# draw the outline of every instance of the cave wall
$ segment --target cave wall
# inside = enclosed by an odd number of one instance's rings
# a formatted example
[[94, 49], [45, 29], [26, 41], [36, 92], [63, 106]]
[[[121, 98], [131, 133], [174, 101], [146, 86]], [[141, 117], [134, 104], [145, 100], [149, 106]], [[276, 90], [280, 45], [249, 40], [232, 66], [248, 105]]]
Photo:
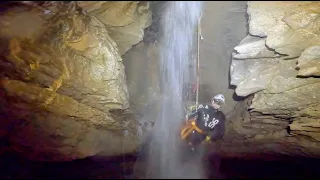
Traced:
[[[2, 148], [18, 151], [32, 159], [45, 160], [69, 160], [87, 157], [99, 153], [103, 155], [116, 155], [134, 151], [139, 146], [143, 132], [152, 126], [158, 111], [160, 98], [158, 57], [159, 53], [158, 43], [161, 33], [159, 29], [159, 19], [166, 3], [158, 2], [111, 2], [103, 1], [81, 2], [34, 2], [24, 1], [24, 6], [10, 6], [6, 3], [1, 5], [0, 24], [1, 57], [0, 62], [0, 110], [1, 122], [0, 137], [3, 141]], [[231, 154], [277, 153], [291, 155], [317, 156], [319, 151], [319, 96], [317, 92], [319, 78], [319, 2], [255, 2], [237, 1], [223, 2], [205, 2], [201, 25], [202, 39], [200, 43], [200, 102], [208, 102], [215, 93], [223, 93], [226, 97], [226, 105], [223, 109], [228, 118], [227, 133], [224, 139], [224, 153]], [[141, 116], [134, 117], [132, 112]]]
[[[239, 45], [234, 48], [236, 51], [233, 55], [232, 64], [230, 68], [231, 80], [231, 84], [237, 86], [235, 91], [238, 96], [251, 96], [244, 105], [248, 106], [248, 111], [240, 115], [244, 117], [230, 125], [231, 129], [235, 130], [237, 135], [229, 137], [230, 146], [224, 150], [236, 153], [269, 153], [299, 156], [319, 157], [320, 148], [319, 139], [320, 135], [319, 122], [319, 97], [318, 93], [319, 85], [319, 37], [320, 3], [307, 1], [283, 2], [261, 2], [249, 1], [247, 12], [249, 16], [249, 34], [243, 39]], [[247, 147], [241, 147], [241, 143], [246, 143]], [[238, 142], [232, 141], [236, 137], [238, 137]]]
[[131, 110], [136, 114], [139, 115], [139, 121], [142, 123], [154, 123], [156, 119], [160, 107], [161, 97], [160, 82], [161, 78], [159, 65], [160, 57], [159, 43], [161, 39], [160, 24], [161, 15], [165, 8], [166, 2], [155, 1], [150, 3], [150, 9], [152, 12], [152, 22], [150, 26], [144, 30], [145, 35], [142, 41], [138, 44], [132, 47], [128, 52], [123, 55], [123, 61], [125, 68], [125, 72], [127, 76], [127, 81], [128, 89], [130, 97], [129, 101]]
[[0, 135], [3, 142], [1, 151], [6, 150], [14, 150], [32, 159], [58, 161], [72, 160], [94, 155], [101, 152], [105, 155], [116, 155], [124, 153], [133, 152], [139, 145], [136, 120], [125, 111], [129, 108], [129, 97], [121, 55], [143, 39], [143, 29], [150, 25], [151, 12], [149, 11], [148, 3], [129, 2], [32, 2], [27, 1], [1, 4], [0, 29], [1, 52], [0, 67], [0, 103], [1, 126]]

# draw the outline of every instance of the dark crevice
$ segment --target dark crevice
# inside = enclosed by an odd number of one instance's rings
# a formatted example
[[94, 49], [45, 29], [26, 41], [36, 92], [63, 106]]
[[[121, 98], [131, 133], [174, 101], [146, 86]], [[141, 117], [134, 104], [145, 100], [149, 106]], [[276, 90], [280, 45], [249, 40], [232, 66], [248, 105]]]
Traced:
[[291, 131], [290, 126], [286, 126], [288, 127], [286, 129], [288, 134], [291, 135]]
[[314, 75], [304, 76], [298, 75], [295, 77], [303, 79], [312, 78], [320, 78], [320, 76], [318, 75]]
[[278, 52], [274, 49], [269, 47], [269, 45], [268, 47], [266, 43], [265, 46], [269, 51], [275, 52], [274, 53], [281, 56], [282, 57], [289, 56], [286, 54], [282, 54]]
[[233, 95], [233, 99], [236, 101], [243, 101], [249, 97], [251, 95], [246, 96], [242, 97], [244, 96], [238, 96], [234, 91]]
[[300, 56], [294, 56], [296, 57], [284, 58], [284, 60], [292, 60], [298, 58]]
[[[262, 36], [254, 35], [249, 32], [248, 31], [248, 35], [252, 36], [252, 37], [265, 38], [268, 36]], [[249, 25], [249, 24], [248, 23], [248, 25]]]

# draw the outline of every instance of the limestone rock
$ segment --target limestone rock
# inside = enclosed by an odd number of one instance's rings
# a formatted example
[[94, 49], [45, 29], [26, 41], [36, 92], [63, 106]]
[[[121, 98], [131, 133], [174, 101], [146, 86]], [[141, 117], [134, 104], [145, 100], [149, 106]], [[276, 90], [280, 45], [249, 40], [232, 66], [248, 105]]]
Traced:
[[[0, 61], [0, 101], [1, 123], [0, 134], [2, 138], [8, 138], [14, 149], [34, 159], [43, 160], [70, 160], [90, 156], [103, 151], [108, 155], [115, 155], [133, 151], [138, 144], [136, 131], [137, 125], [133, 118], [115, 119], [110, 111], [127, 109], [129, 105], [126, 79], [121, 58], [115, 43], [109, 35], [105, 25], [98, 19], [82, 11], [75, 2], [56, 2], [55, 7], [50, 7], [53, 14], [46, 14], [42, 10], [22, 7], [12, 7], [0, 17], [0, 23], [6, 26], [1, 32], [0, 36], [2, 57]], [[30, 22], [35, 26], [28, 26], [24, 17], [28, 17]]]
[[109, 26], [125, 26], [134, 22], [135, 20], [134, 18], [138, 4], [139, 2], [122, 1], [118, 2], [114, 1], [90, 1], [92, 2], [80, 1], [82, 2], [77, 2], [79, 6], [86, 10], [87, 11], [91, 14], [99, 18], [105, 24]]
[[[296, 84], [297, 86], [314, 82], [314, 79], [308, 80], [298, 79], [294, 76], [305, 74], [307, 76], [317, 75], [317, 65], [316, 54], [313, 55], [314, 61], [309, 60], [311, 57], [303, 63], [301, 59], [306, 59], [307, 54], [316, 52], [316, 45], [320, 42], [318, 29], [318, 17], [320, 10], [320, 3], [316, 2], [248, 2], [248, 14], [250, 15], [249, 24], [251, 35], [267, 37], [265, 38], [253, 37], [249, 35], [241, 41], [241, 43], [234, 49], [238, 52], [233, 55], [233, 59], [230, 70], [231, 76], [231, 80], [230, 84], [237, 86], [236, 91], [237, 95], [244, 96], [266, 89], [267, 85], [273, 80], [273, 85], [270, 85], [268, 89], [269, 93], [277, 93], [281, 90]], [[315, 45], [313, 49], [309, 49], [299, 58], [297, 67], [302, 68], [299, 75], [294, 71], [293, 61], [286, 67], [282, 65], [286, 64], [281, 60], [299, 56], [307, 47]], [[264, 58], [279, 58], [280, 64], [267, 62]], [[270, 48], [275, 49], [279, 54], [273, 52]], [[287, 57], [283, 57], [283, 54], [288, 55]], [[291, 80], [283, 80], [288, 78]], [[311, 64], [306, 65], [307, 62]]]
[[271, 114], [284, 114], [288, 113], [292, 114], [302, 114], [299, 111], [311, 105], [317, 104], [320, 100], [316, 89], [319, 88], [320, 79], [316, 78], [298, 78], [295, 76], [299, 73], [295, 69], [295, 60], [291, 60], [289, 61], [280, 61], [282, 66], [278, 65], [280, 69], [279, 73], [275, 75], [268, 85], [264, 91], [256, 93], [250, 107], [255, 111], [258, 111]]
[[143, 41], [137, 45], [132, 48], [123, 56], [126, 73], [128, 81], [128, 89], [130, 93], [130, 109], [134, 110], [136, 113], [143, 114], [144, 118], [148, 121], [155, 121], [157, 116], [156, 115], [159, 111], [160, 105], [159, 101], [161, 100], [160, 87], [159, 81], [160, 83], [159, 60], [159, 45], [155, 43], [146, 43]]
[[236, 60], [233, 59], [230, 66], [230, 78], [231, 76], [230, 84], [233, 85], [237, 86], [240, 83], [247, 77], [248, 73], [247, 69], [249, 65], [246, 64], [251, 62], [252, 61]]
[[316, 141], [320, 142], [320, 119], [304, 118], [299, 118], [301, 119], [297, 119], [291, 124], [290, 125], [290, 129], [292, 133], [293, 134], [302, 135], [312, 140], [312, 141]]
[[250, 28], [250, 32], [252, 35], [263, 36], [263, 37], [267, 36], [266, 43], [267, 47], [274, 49], [277, 53], [288, 55], [288, 58], [299, 57], [302, 51], [310, 46], [320, 43], [320, 38], [318, 37], [320, 22], [319, 16], [320, 12], [320, 2], [310, 2], [306, 1], [298, 2], [253, 2], [248, 2], [248, 13], [250, 16], [250, 20], [249, 24]]
[[[7, 80], [5, 79], [1, 81], [1, 85], [5, 92], [6, 96], [13, 97], [20, 99], [24, 102], [28, 102], [36, 107], [40, 108], [44, 107], [47, 111], [64, 116], [68, 116], [85, 120], [95, 125], [104, 127], [108, 127], [108, 129], [114, 129], [118, 130], [122, 128], [121, 125], [111, 118], [111, 116], [89, 106], [81, 103], [68, 96], [65, 96], [55, 92], [47, 88], [43, 88], [33, 85], [28, 84], [24, 82], [15, 80]], [[28, 109], [27, 107], [24, 108]]]
[[259, 59], [237, 60], [233, 60], [231, 67], [232, 67], [231, 72], [231, 79], [233, 85], [237, 85], [237, 87], [235, 91], [238, 96], [246, 96], [253, 93], [257, 92], [266, 88], [269, 83], [273, 78], [279, 70], [278, 69], [277, 65], [279, 64], [279, 60], [277, 59], [272, 59], [266, 58], [268, 59]]
[[257, 111], [273, 114], [284, 114], [292, 111], [296, 111], [302, 109], [311, 105], [319, 103], [320, 96], [317, 90], [319, 88], [320, 82], [318, 79], [317, 82], [309, 84], [288, 90], [282, 93], [275, 94], [260, 92], [255, 94], [252, 105], [250, 107]]
[[319, 113], [320, 104], [314, 104], [312, 105], [308, 105], [310, 106], [306, 107], [303, 109], [295, 113], [298, 116], [313, 117], [315, 118], [320, 117], [320, 111]]
[[320, 76], [320, 45], [315, 45], [317, 46], [312, 46], [306, 49], [301, 55], [298, 59], [298, 64], [297, 66], [299, 69], [298, 75], [301, 76]]
[[[227, 142], [224, 147], [225, 151], [245, 154], [260, 153], [275, 153], [314, 157], [319, 157], [320, 130], [319, 113], [320, 96], [318, 92], [320, 87], [319, 70], [320, 45], [319, 33], [320, 2], [303, 1], [273, 2], [269, 1], [263, 2], [252, 2], [248, 2], [249, 26], [250, 35], [243, 39], [239, 45], [234, 48], [237, 52], [233, 54], [233, 58], [230, 69], [231, 85], [237, 86], [235, 91], [238, 96], [248, 96], [243, 103], [247, 104], [242, 113], [237, 114], [238, 119], [230, 122]], [[240, 147], [245, 143], [247, 147]]]
[[[296, 30], [306, 28], [316, 21], [319, 15], [319, 4], [317, 3], [313, 3], [309, 4], [304, 4], [303, 9], [302, 11], [299, 11], [297, 9], [293, 10], [297, 12], [292, 12], [285, 15], [282, 19], [288, 26], [294, 30]], [[299, 9], [300, 10], [300, 6]]]
[[249, 33], [252, 35], [257, 36], [264, 37], [268, 36], [269, 32], [268, 31], [275, 27], [274, 26], [278, 24], [285, 25], [285, 24], [282, 20], [282, 19], [288, 11], [290, 11], [295, 7], [309, 3], [312, 3], [312, 1], [248, 1], [248, 7], [247, 11], [249, 16]]
[[268, 49], [265, 43], [266, 39], [267, 38], [261, 38], [248, 35], [240, 42], [240, 44], [234, 48], [237, 52], [237, 53], [233, 55], [233, 58], [236, 59], [242, 59], [261, 58], [266, 58], [270, 57], [271, 58], [276, 57], [280, 57], [280, 55], [275, 53], [275, 52]]
[[149, 9], [149, 2], [127, 1], [97, 1], [87, 2], [83, 1], [78, 3], [80, 7], [81, 7], [102, 21], [108, 28], [111, 37], [113, 38], [117, 45], [121, 56], [127, 52], [132, 46], [139, 43], [143, 39], [144, 33], [144, 29], [151, 25], [151, 12]]
[[273, 93], [271, 94], [279, 93], [283, 93], [290, 90], [311, 84], [319, 82], [319, 79], [315, 78], [307, 78], [309, 79], [302, 78], [297, 78], [298, 73], [295, 69], [296, 59], [292, 59], [294, 60], [282, 60], [278, 66], [279, 70], [279, 72], [272, 80], [264, 91], [264, 93]]
[[312, 29], [304, 29], [294, 30], [289, 27], [289, 26], [286, 25], [282, 26], [278, 25], [274, 27], [274, 31], [270, 32], [268, 37], [267, 38], [266, 42], [267, 46], [273, 49], [275, 49], [275, 51], [279, 53], [288, 55], [287, 59], [288, 58], [299, 57], [304, 50], [310, 46], [312, 46], [320, 43], [320, 39], [318, 35], [320, 31], [315, 30], [318, 28]]

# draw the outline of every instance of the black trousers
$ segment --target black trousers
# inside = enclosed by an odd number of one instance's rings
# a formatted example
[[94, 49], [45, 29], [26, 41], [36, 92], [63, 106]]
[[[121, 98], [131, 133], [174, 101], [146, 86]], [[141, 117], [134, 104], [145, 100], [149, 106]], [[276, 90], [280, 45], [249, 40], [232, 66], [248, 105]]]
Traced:
[[191, 132], [189, 136], [186, 138], [188, 143], [192, 143], [192, 144], [195, 148], [202, 143], [205, 139], [206, 135], [202, 134], [201, 134], [195, 130], [192, 131], [194, 132]]

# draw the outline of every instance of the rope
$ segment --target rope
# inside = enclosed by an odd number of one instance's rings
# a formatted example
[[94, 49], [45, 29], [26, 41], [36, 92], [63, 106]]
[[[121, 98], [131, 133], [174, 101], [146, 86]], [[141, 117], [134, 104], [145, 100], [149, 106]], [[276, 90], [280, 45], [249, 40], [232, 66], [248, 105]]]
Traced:
[[201, 17], [202, 17], [201, 15], [198, 21], [198, 26], [197, 30], [198, 34], [197, 39], [198, 43], [197, 41], [197, 60], [196, 73], [197, 77], [196, 88], [196, 109], [198, 109], [199, 93], [199, 70], [200, 54], [200, 46], [201, 30]]

